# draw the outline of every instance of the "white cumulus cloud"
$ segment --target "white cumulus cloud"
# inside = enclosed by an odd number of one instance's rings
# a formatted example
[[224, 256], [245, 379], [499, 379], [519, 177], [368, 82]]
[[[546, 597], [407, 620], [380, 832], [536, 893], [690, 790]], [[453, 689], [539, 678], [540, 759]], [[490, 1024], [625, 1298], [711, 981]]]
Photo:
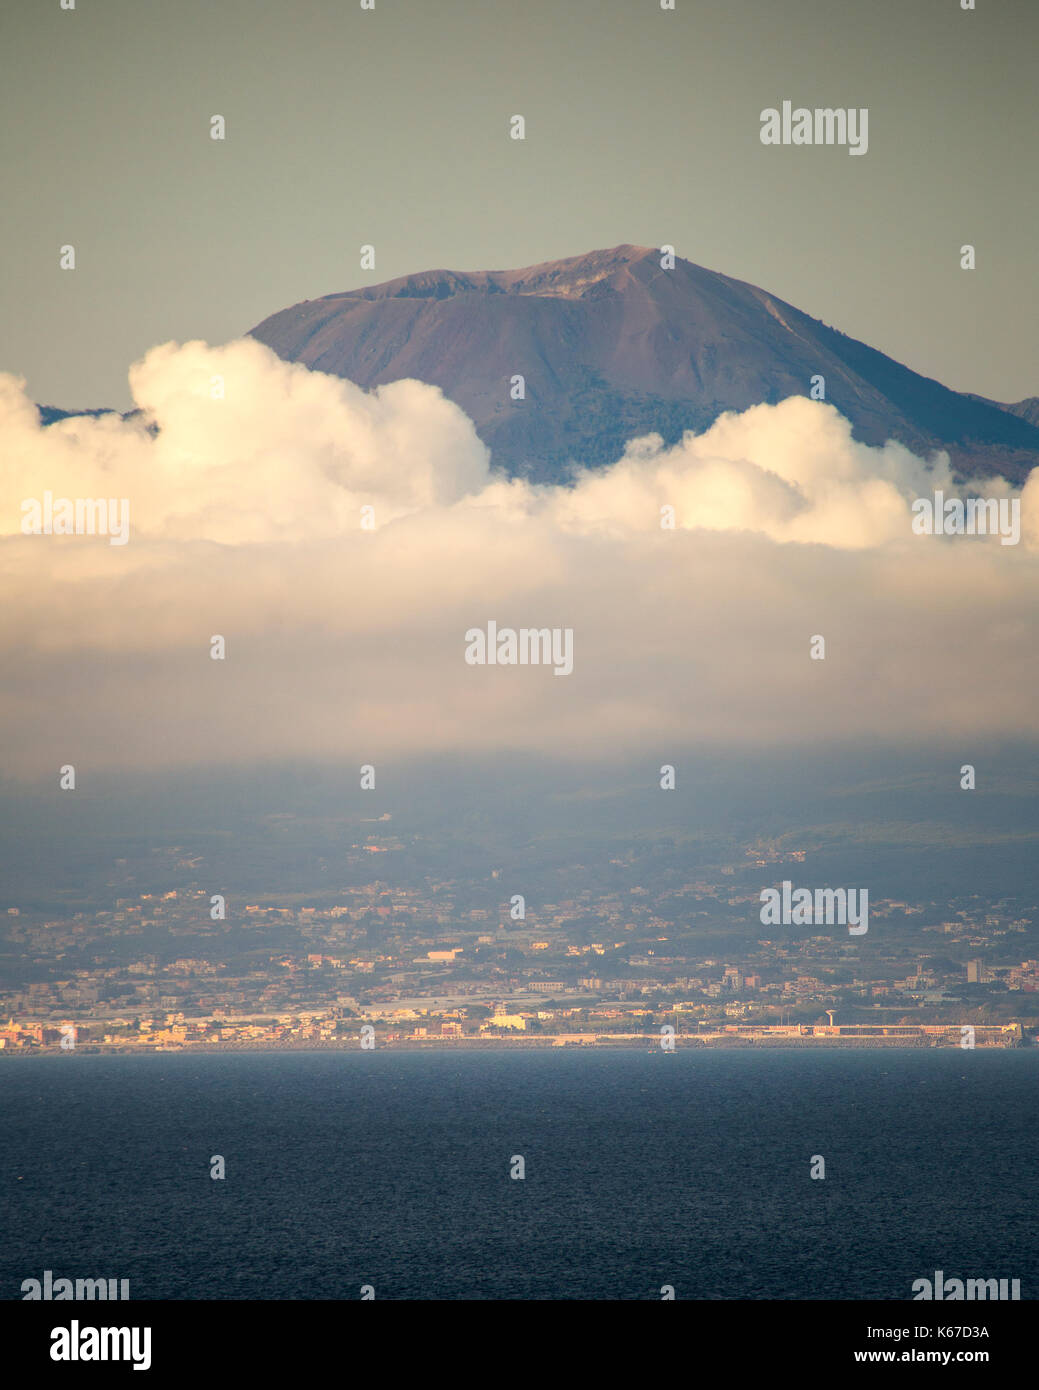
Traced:
[[[1039, 470], [1023, 490], [1021, 544], [1002, 547], [996, 538], [914, 536], [912, 499], [954, 489], [945, 457], [923, 461], [893, 442], [880, 450], [857, 443], [835, 408], [799, 398], [734, 414], [668, 448], [655, 436], [633, 441], [612, 468], [580, 473], [571, 486], [540, 487], [499, 475], [467, 416], [434, 387], [407, 380], [369, 391], [282, 360], [251, 339], [216, 348], [199, 342], [156, 346], [129, 373], [137, 417], [73, 418], [43, 429], [19, 379], [0, 374], [0, 655], [6, 671], [0, 718], [10, 771], [47, 783], [65, 761], [87, 768], [291, 758], [362, 762], [447, 750], [534, 749], [603, 758], [640, 748], [665, 762], [699, 741], [763, 744], [949, 736], [965, 741], [979, 733], [1035, 734], [1039, 611]], [[573, 628], [574, 674], [554, 679], [550, 668], [466, 666], [463, 633], [492, 619], [500, 625]], [[112, 547], [103, 536], [23, 535], [24, 499], [128, 498], [130, 543]], [[809, 660], [810, 637], [826, 636], [826, 661]], [[210, 660], [210, 636], [226, 638], [227, 660]], [[1002, 480], [985, 480], [986, 496], [1011, 496]], [[361, 528], [362, 507], [373, 508], [375, 530]], [[673, 509], [674, 530], [661, 527], [662, 509]]]

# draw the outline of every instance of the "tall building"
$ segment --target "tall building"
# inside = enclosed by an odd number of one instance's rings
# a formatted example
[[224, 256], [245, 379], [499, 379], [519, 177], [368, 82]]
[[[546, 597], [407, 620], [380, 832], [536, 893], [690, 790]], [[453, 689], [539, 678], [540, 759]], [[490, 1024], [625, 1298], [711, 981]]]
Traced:
[[967, 961], [967, 982], [972, 984], [983, 983], [983, 963], [981, 958], [976, 958]]

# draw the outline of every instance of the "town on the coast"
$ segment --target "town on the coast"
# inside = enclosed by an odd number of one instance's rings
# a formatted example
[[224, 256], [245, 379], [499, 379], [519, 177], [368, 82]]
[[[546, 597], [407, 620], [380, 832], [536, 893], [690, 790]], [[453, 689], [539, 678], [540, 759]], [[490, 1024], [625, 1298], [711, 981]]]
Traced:
[[842, 926], [762, 926], [761, 888], [783, 879], [808, 881], [804, 849], [753, 844], [737, 859], [691, 876], [672, 867], [652, 872], [632, 854], [602, 866], [566, 865], [548, 891], [523, 896], [502, 870], [453, 878], [425, 875], [415, 879], [374, 868], [406, 850], [399, 838], [377, 834], [352, 847], [352, 884], [309, 894], [217, 894], [199, 878], [200, 862], [179, 845], [161, 850], [173, 888], [133, 894], [134, 865], [116, 860], [107, 904], [57, 917], [17, 906], [0, 912], [0, 1051], [3, 1055], [136, 1050], [399, 1047], [587, 1047], [818, 1046], [1014, 1047], [1032, 1044], [1039, 1029], [1039, 916], [1028, 903], [970, 897], [917, 902], [872, 896], [868, 934], [853, 936]]

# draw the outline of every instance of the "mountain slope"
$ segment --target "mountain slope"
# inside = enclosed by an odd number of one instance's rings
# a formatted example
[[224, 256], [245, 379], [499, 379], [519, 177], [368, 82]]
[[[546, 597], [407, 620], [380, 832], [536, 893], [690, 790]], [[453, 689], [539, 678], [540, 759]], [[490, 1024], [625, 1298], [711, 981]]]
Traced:
[[[558, 480], [571, 460], [596, 465], [616, 459], [628, 438], [656, 430], [672, 443], [686, 428], [703, 429], [722, 412], [808, 393], [813, 375], [825, 376], [826, 398], [851, 420], [857, 438], [875, 445], [894, 437], [921, 454], [945, 447], [961, 472], [1000, 473], [1018, 482], [1039, 462], [1039, 424], [1026, 401], [1013, 408], [949, 390], [751, 285], [678, 259], [673, 270], [661, 270], [656, 249], [626, 245], [518, 270], [491, 272], [430, 271], [292, 306], [266, 319], [250, 332], [285, 359], [348, 378], [366, 388], [407, 376], [438, 385], [473, 418], [497, 465], [537, 480]], [[518, 373], [525, 378], [526, 399], [510, 400], [510, 380]]]

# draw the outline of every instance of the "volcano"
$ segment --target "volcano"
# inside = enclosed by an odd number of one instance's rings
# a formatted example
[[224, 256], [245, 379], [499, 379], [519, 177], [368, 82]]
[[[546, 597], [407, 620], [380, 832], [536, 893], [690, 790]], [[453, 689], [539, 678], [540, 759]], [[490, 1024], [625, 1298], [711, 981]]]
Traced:
[[369, 387], [406, 377], [437, 385], [472, 418], [497, 467], [534, 481], [559, 482], [574, 464], [599, 467], [619, 458], [628, 439], [655, 431], [672, 444], [687, 430], [703, 431], [723, 412], [812, 393], [813, 378], [823, 378], [826, 399], [851, 421], [855, 438], [875, 446], [894, 438], [921, 455], [946, 449], [961, 476], [999, 474], [1019, 483], [1039, 461], [1039, 401], [1033, 398], [1010, 406], [951, 390], [804, 313], [765, 290], [677, 258], [668, 270], [656, 248], [626, 245], [516, 270], [464, 272], [431, 270], [301, 303], [271, 315], [250, 332], [283, 358]]

